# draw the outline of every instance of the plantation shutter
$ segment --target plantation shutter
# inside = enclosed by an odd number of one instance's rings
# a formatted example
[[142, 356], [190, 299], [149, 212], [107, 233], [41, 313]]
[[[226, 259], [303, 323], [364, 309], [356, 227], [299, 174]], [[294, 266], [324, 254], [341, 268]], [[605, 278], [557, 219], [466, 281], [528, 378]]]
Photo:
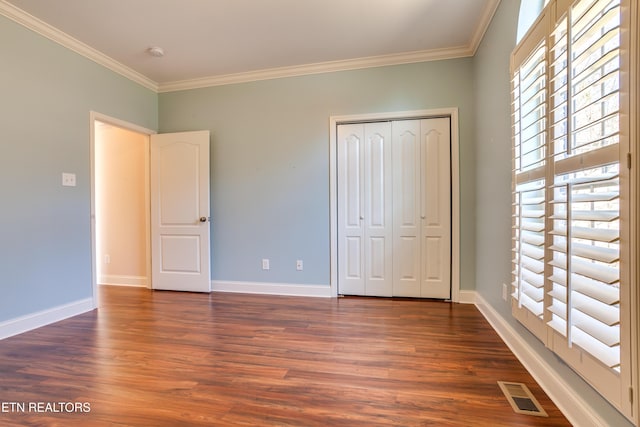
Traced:
[[624, 400], [624, 388], [631, 383], [628, 330], [621, 308], [625, 297], [629, 297], [624, 258], [628, 257], [629, 207], [622, 202], [628, 191], [628, 169], [622, 161], [629, 150], [624, 128], [628, 107], [623, 104], [623, 60], [622, 0], [577, 0], [565, 11], [553, 0], [523, 42], [526, 48], [518, 47], [512, 56], [513, 141], [513, 213], [513, 313], [518, 319], [628, 417], [631, 405]]
[[[551, 299], [549, 325], [568, 339], [569, 345], [576, 344], [610, 368], [618, 369], [620, 362], [620, 279], [619, 264], [620, 208], [619, 155], [620, 113], [619, 96], [620, 66], [620, 0], [593, 0], [578, 2], [569, 15], [562, 19], [552, 35], [553, 46], [551, 50], [553, 82], [551, 96], [553, 108], [551, 134], [554, 146], [554, 178], [552, 198], [553, 209], [552, 252]], [[569, 38], [571, 49], [567, 49]]]
[[514, 166], [515, 182], [514, 205], [514, 270], [513, 293], [516, 297], [519, 308], [525, 308], [536, 318], [542, 319], [544, 311], [544, 291], [545, 193], [544, 167], [546, 162], [546, 46], [544, 40], [538, 44], [533, 54], [522, 65], [513, 78], [512, 85], [514, 116]]

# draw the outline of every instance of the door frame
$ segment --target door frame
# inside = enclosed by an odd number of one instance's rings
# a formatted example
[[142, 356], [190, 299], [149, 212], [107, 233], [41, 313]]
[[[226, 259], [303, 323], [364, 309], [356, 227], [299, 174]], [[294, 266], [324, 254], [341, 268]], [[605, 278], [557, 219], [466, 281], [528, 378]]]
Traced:
[[338, 297], [338, 275], [337, 194], [337, 125], [362, 122], [387, 121], [410, 119], [424, 119], [442, 117], [449, 117], [451, 121], [451, 254], [451, 301], [461, 303], [460, 292], [460, 208], [459, 132], [458, 108], [449, 108], [392, 112], [349, 115], [330, 116], [329, 121], [330, 147], [330, 163], [329, 168], [330, 186], [330, 285], [332, 297]]
[[[119, 119], [94, 111], [90, 111], [90, 189], [91, 197], [90, 217], [91, 231], [91, 272], [92, 290], [93, 308], [98, 308], [99, 304], [99, 300], [96, 252], [97, 254], [96, 229], [96, 194], [95, 165], [96, 161], [95, 156], [96, 149], [95, 144], [95, 138], [96, 134], [95, 123], [97, 121], [101, 122], [131, 131], [149, 136], [157, 132], [129, 122]], [[146, 268], [149, 275], [151, 275], [150, 238], [150, 220], [147, 218], [146, 246], [148, 255]], [[146, 192], [149, 193], [149, 161], [148, 156], [145, 162]], [[148, 193], [146, 198], [148, 204], [149, 198]], [[151, 284], [150, 280], [147, 286]]]

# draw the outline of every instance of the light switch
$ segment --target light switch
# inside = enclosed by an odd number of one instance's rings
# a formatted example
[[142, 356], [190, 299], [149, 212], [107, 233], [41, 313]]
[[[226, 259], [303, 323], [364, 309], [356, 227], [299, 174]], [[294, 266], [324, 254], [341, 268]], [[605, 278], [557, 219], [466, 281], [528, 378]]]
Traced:
[[76, 174], [72, 173], [62, 173], [62, 186], [76, 187]]

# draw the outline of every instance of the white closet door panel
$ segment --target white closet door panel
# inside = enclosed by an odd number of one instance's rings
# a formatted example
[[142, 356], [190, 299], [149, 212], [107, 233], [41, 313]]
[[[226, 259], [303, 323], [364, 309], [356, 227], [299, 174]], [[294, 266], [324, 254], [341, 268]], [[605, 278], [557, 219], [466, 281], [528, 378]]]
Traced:
[[361, 177], [362, 137], [355, 134], [350, 134], [345, 141], [345, 160], [346, 192], [346, 197], [344, 200], [346, 210], [345, 215], [345, 223], [347, 227], [358, 229], [361, 227], [362, 205], [361, 207], [362, 196]]
[[365, 285], [365, 295], [378, 296], [391, 296], [393, 281], [392, 269], [393, 265], [392, 218], [392, 178], [391, 125], [388, 121], [380, 123], [368, 123], [364, 125], [365, 138], [364, 155], [364, 227], [365, 263], [366, 278]]
[[442, 249], [443, 243], [441, 237], [424, 237], [424, 247], [429, 256], [425, 258], [423, 275], [426, 282], [442, 281], [445, 277], [445, 272], [448, 268], [448, 266], [444, 264], [442, 257]]
[[372, 237], [369, 241], [369, 251], [367, 258], [370, 262], [370, 266], [368, 270], [369, 276], [368, 274], [367, 280], [383, 280], [387, 277], [385, 253], [386, 255], [386, 243], [384, 238]]
[[[387, 167], [389, 162], [386, 153], [390, 147], [390, 139], [387, 135], [383, 133], [386, 129], [378, 129], [382, 127], [375, 124], [370, 124], [365, 127], [366, 137], [365, 160], [365, 171], [366, 175], [365, 184], [365, 189], [366, 223], [369, 228], [383, 230], [386, 226], [387, 222], [390, 217], [386, 211], [387, 198], [390, 194], [388, 188], [387, 181], [390, 177], [391, 168]], [[369, 129], [372, 127], [376, 129]]]
[[389, 239], [373, 237], [369, 241], [368, 252], [366, 258], [367, 271], [366, 284], [366, 290], [365, 294], [368, 296], [392, 296], [392, 281], [389, 279], [393, 276], [389, 269], [393, 267], [386, 254], [389, 252]]
[[405, 121], [396, 121], [392, 123], [393, 143], [393, 167], [394, 171], [393, 190], [393, 204], [394, 274], [393, 295], [398, 296], [419, 297], [421, 285], [421, 238], [420, 197], [421, 199], [420, 180], [420, 120], [407, 120]]
[[450, 240], [451, 218], [451, 196], [450, 157], [450, 121], [447, 117], [437, 119], [426, 119], [421, 121], [422, 194], [422, 234], [424, 243], [422, 253], [422, 259], [423, 271], [421, 289], [421, 296], [431, 298], [451, 298], [450, 278], [451, 262], [451, 244]]
[[346, 239], [345, 264], [345, 273], [347, 278], [353, 280], [362, 280], [362, 267], [363, 263], [362, 254], [362, 243], [360, 237], [349, 237]]
[[407, 236], [398, 238], [394, 237], [394, 296], [420, 297], [420, 252], [421, 242], [419, 237]]
[[364, 295], [365, 291], [364, 265], [363, 250], [364, 230], [362, 218], [364, 214], [364, 198], [362, 185], [364, 154], [364, 125], [359, 124], [343, 125], [338, 127], [338, 157], [337, 161], [338, 175], [338, 255], [340, 259], [338, 275], [339, 275], [339, 292], [343, 294], [351, 294]]

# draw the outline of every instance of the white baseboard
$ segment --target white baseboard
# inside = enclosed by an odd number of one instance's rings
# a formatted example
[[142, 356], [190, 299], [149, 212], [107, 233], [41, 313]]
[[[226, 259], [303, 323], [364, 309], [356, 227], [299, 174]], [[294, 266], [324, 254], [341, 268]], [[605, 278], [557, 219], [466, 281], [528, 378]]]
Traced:
[[101, 275], [98, 281], [98, 284], [103, 285], [127, 286], [138, 287], [148, 287], [148, 278], [145, 276], [114, 275]]
[[[224, 292], [239, 293], [262, 294], [297, 296], [317, 297], [332, 297], [330, 285], [314, 285], [292, 284], [267, 283], [257, 282], [221, 281], [213, 280], [211, 283], [211, 288], [213, 292]], [[476, 300], [476, 291], [471, 291], [461, 290], [459, 294], [459, 303], [468, 304], [475, 304]]]
[[242, 293], [296, 296], [319, 297], [331, 297], [331, 289], [329, 285], [314, 285], [292, 284], [267, 283], [255, 282], [220, 281], [215, 280], [211, 282], [211, 288], [213, 292], [221, 292]]
[[493, 328], [558, 408], [565, 416], [572, 425], [584, 427], [601, 427], [610, 425], [599, 414], [592, 410], [591, 406], [579, 396], [563, 378], [556, 375], [548, 363], [536, 353], [533, 349], [498, 312], [483, 299], [480, 294], [476, 294], [476, 306]]
[[467, 304], [475, 304], [476, 302], [476, 291], [460, 290], [459, 293], [459, 299], [458, 303]]
[[44, 326], [93, 310], [94, 308], [93, 297], [82, 300], [23, 316], [8, 320], [0, 323], [0, 340], [6, 338], [16, 335]]

